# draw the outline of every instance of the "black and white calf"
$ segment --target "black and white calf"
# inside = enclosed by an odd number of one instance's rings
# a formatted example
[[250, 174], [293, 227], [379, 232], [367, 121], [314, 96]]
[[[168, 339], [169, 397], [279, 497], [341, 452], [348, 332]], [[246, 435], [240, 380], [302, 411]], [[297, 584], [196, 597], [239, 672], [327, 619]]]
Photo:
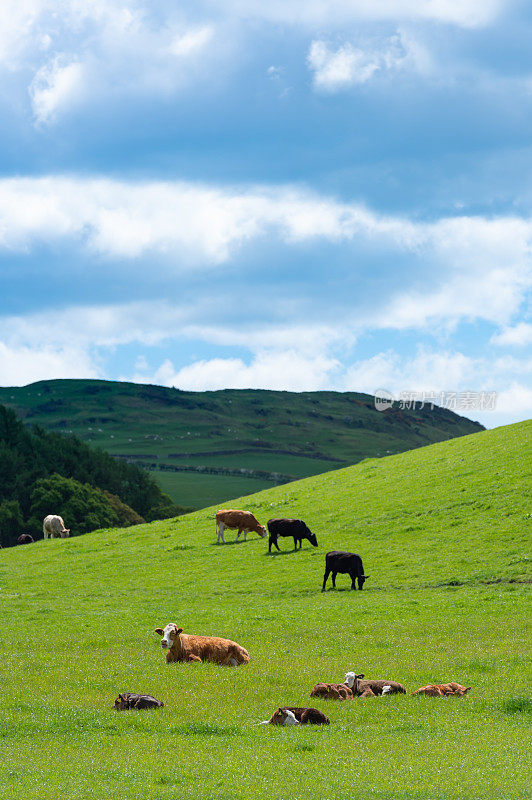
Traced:
[[294, 550], [297, 550], [297, 544], [301, 550], [302, 539], [307, 539], [314, 547], [318, 546], [317, 539], [304, 522], [298, 519], [276, 518], [268, 520], [267, 524], [269, 535], [269, 552], [271, 552], [272, 543], [280, 551], [277, 541], [277, 537], [292, 537], [294, 541]]
[[358, 589], [362, 590], [364, 583], [368, 576], [364, 575], [364, 569], [361, 558], [358, 554], [342, 551], [331, 551], [326, 554], [326, 565], [322, 588], [324, 592], [329, 573], [332, 573], [332, 584], [335, 589], [335, 581], [337, 573], [350, 574], [352, 584], [351, 589], [356, 590], [356, 580], [358, 580]]

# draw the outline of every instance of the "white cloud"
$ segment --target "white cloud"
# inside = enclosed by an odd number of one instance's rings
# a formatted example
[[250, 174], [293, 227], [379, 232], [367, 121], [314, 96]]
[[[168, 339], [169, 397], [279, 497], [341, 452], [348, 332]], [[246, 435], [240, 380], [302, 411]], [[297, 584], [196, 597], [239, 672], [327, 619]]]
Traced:
[[[43, 243], [81, 248], [97, 259], [112, 259], [124, 262], [149, 254], [162, 259], [173, 269], [207, 269], [226, 263], [243, 246], [276, 240], [288, 249], [320, 239], [346, 249], [372, 245], [387, 253], [390, 261], [397, 255], [402, 259], [405, 290], [386, 296], [370, 313], [365, 305], [357, 310], [357, 329], [377, 328], [422, 329], [437, 325], [453, 325], [463, 319], [484, 319], [504, 326], [517, 313], [532, 282], [531, 252], [532, 220], [515, 217], [452, 217], [428, 223], [377, 214], [358, 204], [347, 203], [289, 186], [230, 188], [180, 182], [131, 182], [92, 178], [51, 177], [0, 179], [0, 249], [27, 251]], [[362, 278], [365, 272], [363, 260], [355, 266]], [[408, 257], [413, 269], [409, 278]], [[419, 280], [423, 263], [423, 281]]]
[[416, 51], [412, 40], [404, 39], [400, 33], [379, 43], [358, 48], [348, 42], [334, 49], [326, 41], [314, 40], [311, 44], [307, 60], [309, 67], [314, 72], [313, 81], [316, 88], [326, 91], [333, 92], [347, 87], [366, 83], [379, 74], [393, 72], [410, 66], [419, 68], [421, 63], [421, 46], [417, 45]]
[[214, 34], [214, 30], [212, 26], [204, 26], [197, 28], [192, 28], [184, 33], [178, 35], [171, 41], [169, 49], [172, 54], [179, 57], [187, 57], [196, 51], [205, 47], [212, 39]]
[[[379, 353], [371, 358], [357, 362], [347, 369], [344, 376], [344, 389], [374, 394], [377, 389], [386, 389], [398, 400], [403, 393], [416, 393], [420, 396], [432, 393], [472, 392], [475, 396], [472, 401], [473, 407], [459, 407], [460, 398], [456, 398], [458, 407], [451, 409], [464, 416], [480, 421], [488, 427], [509, 423], [532, 416], [532, 389], [522, 382], [532, 371], [532, 361], [503, 358], [493, 361], [485, 357], [473, 358], [461, 352], [434, 351], [427, 348], [420, 347], [414, 356], [402, 356], [393, 350]], [[488, 405], [488, 393], [497, 392], [494, 408], [480, 408], [482, 391]]]
[[474, 28], [486, 25], [493, 21], [504, 6], [502, 0], [268, 0], [211, 0], [209, 6], [222, 9], [224, 13], [233, 14], [245, 20], [256, 18], [278, 23], [284, 23], [301, 26], [322, 26], [336, 27], [363, 21], [398, 20], [425, 20], [451, 24], [468, 28]]
[[64, 345], [58, 347], [49, 345], [40, 346], [38, 340], [29, 345], [10, 345], [0, 341], [0, 386], [21, 385], [40, 380], [60, 378], [90, 378], [101, 377], [100, 371], [88, 352], [83, 348]]
[[33, 112], [36, 120], [40, 123], [46, 123], [52, 121], [59, 112], [79, 101], [84, 97], [85, 84], [84, 66], [76, 61], [64, 64], [64, 59], [56, 57], [52, 62], [42, 67], [36, 74], [30, 86], [30, 93]]
[[168, 358], [148, 379], [145, 374], [136, 374], [132, 380], [140, 382], [152, 382], [185, 390], [201, 391], [228, 388], [265, 388], [289, 391], [313, 391], [325, 388], [331, 384], [332, 373], [339, 368], [339, 361], [322, 355], [308, 356], [294, 350], [257, 353], [248, 365], [241, 358], [219, 358], [198, 361], [176, 370]]
[[522, 322], [512, 327], [506, 327], [500, 332], [492, 336], [491, 343], [502, 346], [523, 346], [532, 344], [532, 324], [524, 322]]

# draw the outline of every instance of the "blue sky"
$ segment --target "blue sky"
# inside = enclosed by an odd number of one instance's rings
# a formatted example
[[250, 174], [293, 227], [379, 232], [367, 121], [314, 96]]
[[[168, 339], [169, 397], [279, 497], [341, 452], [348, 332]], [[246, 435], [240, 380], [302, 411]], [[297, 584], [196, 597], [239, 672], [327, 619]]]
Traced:
[[489, 427], [532, 416], [531, 236], [532, 13], [526, 3], [509, 0], [208, 0], [192, 3], [143, 0], [3, 0], [0, 17], [0, 385], [20, 385], [45, 378], [92, 377], [155, 382], [193, 390], [253, 387], [299, 390], [324, 389], [405, 392], [497, 392], [496, 408], [466, 411]]

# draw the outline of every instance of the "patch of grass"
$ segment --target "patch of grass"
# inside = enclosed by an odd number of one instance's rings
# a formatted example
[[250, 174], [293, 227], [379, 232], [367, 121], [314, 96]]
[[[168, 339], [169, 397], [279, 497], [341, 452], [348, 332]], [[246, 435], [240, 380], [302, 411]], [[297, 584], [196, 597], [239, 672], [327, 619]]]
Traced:
[[[324, 474], [229, 502], [254, 511], [261, 522], [273, 516], [303, 517], [317, 535], [319, 547], [293, 552], [290, 541], [282, 558], [266, 558], [267, 542], [251, 534], [245, 544], [215, 547], [214, 507], [179, 519], [132, 527], [122, 532], [100, 531], [70, 540], [53, 540], [0, 551], [0, 639], [2, 643], [0, 733], [0, 796], [15, 800], [138, 800], [259, 800], [334, 798], [340, 800], [522, 800], [529, 795], [529, 747], [524, 733], [529, 721], [530, 642], [526, 637], [530, 611], [529, 523], [523, 517], [530, 505], [528, 464], [521, 458], [530, 442], [530, 425], [521, 424], [458, 439], [370, 463], [376, 481], [363, 479], [368, 464]], [[240, 642], [251, 653], [250, 665], [233, 669], [207, 664], [167, 664], [154, 629], [172, 620], [191, 633], [223, 636]], [[333, 703], [308, 696], [316, 681], [340, 682], [348, 669], [405, 684], [408, 694]], [[335, 548], [360, 552], [369, 578], [363, 591], [350, 591], [349, 577], [338, 575], [338, 590], [321, 593], [325, 553]], [[312, 705], [326, 712], [331, 726], [281, 728], [258, 724], [283, 705]], [[162, 709], [117, 713], [112, 708], [116, 695], [125, 691], [151, 694], [166, 703]], [[426, 683], [453, 681], [473, 687], [467, 698], [419, 698], [410, 693]], [[471, 503], [450, 511], [460, 488]]]
[[500, 705], [503, 711], [508, 714], [521, 714], [532, 715], [532, 697], [513, 697], [509, 698], [503, 699]]

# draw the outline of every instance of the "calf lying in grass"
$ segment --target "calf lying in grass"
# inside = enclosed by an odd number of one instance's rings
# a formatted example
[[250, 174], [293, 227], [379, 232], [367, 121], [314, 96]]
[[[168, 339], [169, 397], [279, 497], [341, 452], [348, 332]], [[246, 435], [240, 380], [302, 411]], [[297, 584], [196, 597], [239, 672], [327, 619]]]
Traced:
[[163, 707], [164, 703], [149, 695], [141, 695], [127, 692], [125, 693], [119, 694], [114, 703], [115, 710], [142, 709], [159, 707]]
[[404, 686], [396, 681], [384, 680], [363, 680], [364, 676], [363, 674], [358, 675], [351, 671], [345, 674], [345, 684], [352, 692], [353, 696], [358, 696], [363, 698], [372, 697], [379, 695], [402, 693], [406, 694], [406, 690]]
[[416, 695], [422, 695], [434, 697], [445, 697], [452, 696], [463, 697], [470, 691], [472, 687], [466, 687], [454, 682], [436, 685], [434, 684], [427, 685], [416, 690], [411, 694]]
[[338, 700], [353, 699], [353, 691], [345, 684], [318, 683], [313, 688], [310, 694], [310, 697], [318, 697], [324, 699], [336, 699]]
[[281, 726], [302, 725], [306, 724], [329, 725], [330, 721], [328, 717], [319, 710], [312, 708], [288, 707], [279, 707], [272, 715], [270, 719], [259, 724], [271, 724]]

